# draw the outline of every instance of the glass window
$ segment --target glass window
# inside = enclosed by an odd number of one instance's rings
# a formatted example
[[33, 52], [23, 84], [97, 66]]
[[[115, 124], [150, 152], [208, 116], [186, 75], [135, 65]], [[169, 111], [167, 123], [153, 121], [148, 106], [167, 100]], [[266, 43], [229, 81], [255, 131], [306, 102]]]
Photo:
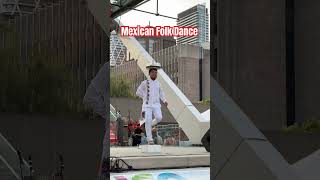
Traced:
[[152, 53], [153, 51], [153, 47], [154, 41], [155, 40], [151, 39], [149, 41], [149, 53]]

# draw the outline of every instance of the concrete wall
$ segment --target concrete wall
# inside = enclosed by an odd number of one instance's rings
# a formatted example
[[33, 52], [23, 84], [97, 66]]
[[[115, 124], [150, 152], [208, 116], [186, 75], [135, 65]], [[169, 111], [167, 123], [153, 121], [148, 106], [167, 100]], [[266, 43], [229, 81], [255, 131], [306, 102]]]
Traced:
[[202, 99], [210, 99], [210, 60], [210, 50], [206, 50], [204, 51], [203, 52], [202, 70]]
[[178, 60], [179, 68], [178, 72], [179, 82], [178, 81], [179, 87], [182, 87], [182, 90], [184, 94], [188, 97], [190, 101], [194, 102], [199, 100], [199, 90], [200, 86], [199, 81], [199, 59], [200, 57], [199, 48], [195, 48], [195, 46], [190, 46], [186, 45], [182, 44], [184, 45], [180, 45], [178, 56]]
[[295, 31], [295, 47], [295, 77], [296, 109], [295, 107], [297, 121], [308, 120], [314, 117], [320, 118], [320, 113], [319, 109], [320, 105], [320, 77], [319, 73], [320, 69], [320, 55], [319, 51], [320, 43], [320, 24], [318, 23], [320, 18], [320, 10], [319, 12], [320, 1], [316, 0], [295, 0], [295, 11], [294, 15]]
[[200, 88], [199, 77], [199, 59], [190, 58], [186, 57], [182, 57], [184, 58], [179, 58], [179, 69], [178, 73], [179, 81], [178, 83], [180, 88], [184, 94], [188, 97], [191, 102], [194, 102], [199, 101], [200, 94], [199, 92]]
[[56, 172], [59, 162], [59, 152], [63, 155], [65, 163], [65, 179], [74, 180], [95, 180], [98, 174], [99, 163], [101, 159], [103, 135], [105, 120], [90, 120], [83, 118], [75, 118], [67, 117], [63, 118], [50, 116], [38, 115], [26, 115], [6, 114], [0, 113], [0, 131], [14, 147], [23, 152], [23, 156], [27, 161], [28, 155], [32, 155], [33, 165], [35, 171], [35, 175], [48, 176]]
[[218, 7], [217, 17], [218, 31], [218, 81], [260, 129], [281, 129], [286, 123], [286, 81], [285, 77], [286, 73], [285, 54], [285, 0], [279, 0], [237, 1], [229, 0], [220, 0], [217, 5]]

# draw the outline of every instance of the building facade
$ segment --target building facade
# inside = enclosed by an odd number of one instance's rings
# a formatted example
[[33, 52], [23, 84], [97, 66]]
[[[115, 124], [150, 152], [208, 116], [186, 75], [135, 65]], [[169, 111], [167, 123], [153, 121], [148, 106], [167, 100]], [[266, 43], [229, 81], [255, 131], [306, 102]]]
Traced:
[[320, 66], [319, 61], [320, 55], [318, 51], [320, 39], [320, 25], [316, 23], [320, 16], [318, 9], [320, 2], [316, 1], [289, 0], [271, 1], [267, 0], [257, 1], [243, 1], [222, 0], [213, 2], [213, 21], [215, 37], [213, 44], [214, 52], [212, 67], [212, 74], [243, 110], [252, 120], [259, 129], [266, 130], [278, 130], [295, 122], [300, 122], [314, 118], [319, 119], [320, 115], [318, 108], [320, 105], [320, 76], [319, 72]]
[[[210, 49], [199, 46], [187, 44], [175, 45], [152, 54], [152, 56], [155, 60], [161, 64], [163, 69], [171, 79], [188, 98], [193, 102], [210, 98], [210, 81], [209, 77], [210, 71]], [[111, 74], [117, 78], [123, 77], [130, 82], [132, 93], [135, 93], [135, 91], [142, 81], [146, 79], [144, 75], [140, 69], [137, 64], [137, 60], [131, 60], [121, 65], [111, 68]]]
[[[166, 48], [176, 45], [176, 40], [172, 37], [136, 37], [137, 40], [146, 51], [150, 54], [154, 53]], [[132, 58], [129, 51], [127, 51], [126, 60], [128, 61], [132, 60]]]
[[153, 44], [153, 49], [152, 53], [155, 53], [160, 51], [161, 50], [165, 49], [169, 47], [177, 45], [176, 44], [176, 40], [172, 37], [160, 37], [162, 38], [157, 38]]
[[206, 4], [199, 4], [178, 14], [178, 18], [177, 25], [180, 26], [191, 26], [198, 27], [199, 31], [199, 36], [189, 37], [178, 37], [177, 40], [177, 44], [201, 44], [207, 42], [209, 42], [209, 35], [208, 10], [205, 5]]
[[141, 45], [149, 54], [153, 53], [153, 45], [157, 39], [158, 38], [152, 37], [138, 37], [136, 38], [137, 40]]
[[126, 48], [114, 30], [110, 35], [110, 65], [111, 67], [116, 66], [121, 64], [126, 60], [127, 50]]

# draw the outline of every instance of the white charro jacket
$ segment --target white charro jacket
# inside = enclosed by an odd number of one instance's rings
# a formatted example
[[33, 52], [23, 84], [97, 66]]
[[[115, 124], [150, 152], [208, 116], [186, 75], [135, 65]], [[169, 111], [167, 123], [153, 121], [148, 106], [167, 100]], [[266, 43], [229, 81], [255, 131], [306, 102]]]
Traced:
[[150, 79], [143, 81], [140, 85], [137, 90], [136, 95], [143, 99], [143, 104], [142, 108], [147, 107], [161, 107], [160, 100], [163, 102], [167, 102], [166, 101], [163, 90], [162, 89], [158, 80], [153, 80]]

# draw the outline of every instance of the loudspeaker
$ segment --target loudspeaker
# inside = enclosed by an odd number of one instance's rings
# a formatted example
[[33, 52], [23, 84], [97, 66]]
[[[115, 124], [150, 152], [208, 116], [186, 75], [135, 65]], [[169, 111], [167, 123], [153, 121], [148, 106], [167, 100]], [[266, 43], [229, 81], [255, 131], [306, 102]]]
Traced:
[[201, 141], [207, 152], [210, 152], [210, 128], [205, 134], [201, 140]]

